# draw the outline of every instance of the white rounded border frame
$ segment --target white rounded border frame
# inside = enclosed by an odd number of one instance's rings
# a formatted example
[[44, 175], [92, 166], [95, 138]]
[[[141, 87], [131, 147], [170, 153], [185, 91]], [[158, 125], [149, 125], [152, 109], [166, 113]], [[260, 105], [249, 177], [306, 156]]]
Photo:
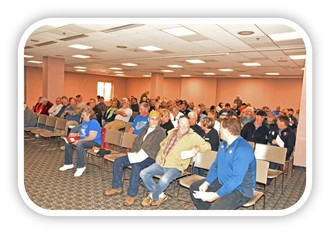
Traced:
[[[298, 211], [307, 201], [311, 192], [312, 186], [312, 147], [311, 143], [313, 139], [312, 123], [312, 46], [309, 37], [302, 27], [287, 19], [281, 18], [46, 18], [33, 23], [23, 34], [19, 42], [18, 49], [18, 61], [17, 65], [18, 73], [18, 108], [17, 112], [18, 116], [18, 158], [17, 162], [18, 184], [19, 192], [26, 205], [34, 211], [42, 215], [49, 216], [161, 216], [250, 216], [284, 216]], [[306, 99], [306, 186], [302, 197], [293, 205], [289, 208], [281, 210], [243, 210], [221, 211], [181, 210], [175, 210], [171, 211], [167, 210], [50, 210], [44, 209], [35, 204], [29, 197], [26, 192], [24, 184], [24, 132], [20, 130], [24, 128], [23, 122], [24, 116], [23, 110], [24, 94], [24, 49], [27, 39], [35, 30], [44, 25], [52, 23], [63, 24], [109, 24], [129, 24], [134, 23], [149, 24], [147, 23], [160, 24], [194, 23], [203, 24], [253, 24], [257, 23], [270, 24], [282, 24], [291, 27], [301, 34], [305, 44], [306, 48], [305, 77]]]

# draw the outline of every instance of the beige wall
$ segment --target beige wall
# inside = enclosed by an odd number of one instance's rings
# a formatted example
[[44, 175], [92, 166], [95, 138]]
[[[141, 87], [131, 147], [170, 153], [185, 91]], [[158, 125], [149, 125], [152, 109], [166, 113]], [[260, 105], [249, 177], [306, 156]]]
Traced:
[[[300, 107], [302, 84], [302, 80], [298, 79], [254, 79], [216, 78], [207, 77], [209, 78], [165, 78], [163, 82], [163, 97], [170, 99], [180, 98], [189, 101], [193, 101], [197, 104], [202, 102], [208, 106], [216, 104], [221, 101], [232, 103], [238, 93], [244, 102], [249, 102], [253, 106], [258, 108], [266, 105], [273, 109], [279, 104], [282, 108], [289, 107], [296, 109]], [[92, 97], [96, 97], [97, 91], [97, 81], [113, 82], [114, 94], [118, 97], [129, 96], [133, 95], [139, 98], [141, 94], [147, 90], [150, 90], [151, 84], [150, 78], [132, 79], [95, 75], [72, 73], [65, 72], [64, 93], [59, 93], [58, 96], [65, 95], [69, 97], [79, 94], [83, 96], [85, 101]], [[42, 89], [42, 70], [37, 68], [26, 68], [26, 100], [28, 105], [32, 107], [36, 102], [39, 96], [43, 96]]]

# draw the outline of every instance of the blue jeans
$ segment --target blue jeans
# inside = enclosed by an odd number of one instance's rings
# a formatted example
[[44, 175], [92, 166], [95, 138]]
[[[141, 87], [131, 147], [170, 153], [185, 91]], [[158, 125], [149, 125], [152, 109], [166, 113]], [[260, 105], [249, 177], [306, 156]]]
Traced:
[[83, 142], [79, 142], [77, 145], [65, 143], [65, 164], [68, 165], [73, 164], [72, 156], [75, 148], [77, 152], [77, 168], [81, 168], [85, 166], [85, 162], [84, 158], [85, 154], [85, 149], [91, 149], [93, 146], [100, 147], [100, 145], [93, 141], [81, 141]]
[[[222, 196], [213, 202], [213, 203], [194, 198], [193, 193], [194, 191], [198, 191], [201, 184], [204, 183], [204, 179], [199, 181], [195, 182], [189, 187], [191, 199], [198, 210], [235, 210], [237, 209], [250, 200], [250, 198], [245, 197], [240, 191], [236, 189], [234, 190], [230, 193], [226, 195]], [[218, 182], [218, 179], [215, 179], [212, 184], [208, 186], [207, 192], [215, 192], [223, 186]]]
[[124, 156], [116, 159], [114, 163], [113, 169], [112, 188], [116, 189], [121, 188], [123, 187], [123, 183], [122, 179], [123, 175], [123, 171], [125, 167], [132, 166], [131, 171], [130, 179], [129, 183], [128, 194], [129, 197], [134, 197], [137, 195], [139, 187], [140, 177], [140, 171], [147, 167], [151, 165], [155, 162], [155, 160], [149, 157], [141, 162], [132, 164], [129, 161], [128, 156]]
[[[152, 198], [153, 200], [157, 200], [159, 199], [159, 195], [164, 192], [170, 183], [177, 177], [181, 174], [181, 171], [175, 168], [166, 168], [161, 166], [157, 163], [155, 163], [150, 166], [144, 169], [140, 172], [140, 176], [144, 183], [148, 191], [152, 194]], [[152, 177], [156, 175], [162, 175], [157, 184]]]

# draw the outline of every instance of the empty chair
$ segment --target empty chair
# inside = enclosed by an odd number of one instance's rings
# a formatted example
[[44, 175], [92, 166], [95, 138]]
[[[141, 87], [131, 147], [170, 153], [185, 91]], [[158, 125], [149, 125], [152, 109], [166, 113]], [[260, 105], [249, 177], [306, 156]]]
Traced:
[[62, 137], [66, 136], [66, 124], [67, 120], [62, 118], [56, 118], [56, 121], [55, 126], [53, 131], [44, 131], [40, 132], [40, 136], [44, 137], [45, 138], [53, 138], [53, 137], [57, 138], [58, 145], [59, 145], [59, 141], [60, 137]]
[[269, 163], [268, 161], [260, 160], [257, 159], [256, 162], [256, 183], [261, 184], [264, 188], [264, 190], [262, 191], [255, 190], [253, 196], [248, 202], [243, 205], [243, 207], [247, 208], [252, 206], [254, 210], [257, 202], [263, 197], [264, 202], [263, 203], [263, 209], [265, 209], [265, 190], [267, 182], [267, 178], [269, 167]]
[[40, 128], [43, 129], [45, 128], [45, 124], [48, 116], [43, 114], [40, 114], [38, 117], [37, 126], [35, 127], [28, 127], [24, 128], [24, 131], [29, 132], [31, 132], [32, 131]]
[[272, 145], [268, 145], [257, 143], [256, 143], [255, 147], [255, 151], [254, 151], [256, 159], [264, 160], [269, 162], [271, 163], [275, 163], [279, 165], [279, 169], [275, 169], [269, 168], [268, 173], [268, 179], [274, 179], [274, 194], [276, 190], [276, 184], [278, 176], [282, 176], [282, 192], [283, 194], [284, 186], [284, 172], [283, 170], [285, 166], [286, 155], [287, 149], [283, 147], [274, 146]]
[[[195, 158], [195, 163], [194, 161], [193, 167], [196, 167], [204, 169], [209, 170], [209, 169], [215, 160], [217, 153], [217, 151], [205, 151], [207, 152], [200, 153], [199, 152]], [[179, 184], [184, 187], [189, 189], [191, 184], [195, 182], [205, 178], [204, 176], [199, 175], [195, 174], [191, 174], [179, 180]]]
[[38, 128], [31, 131], [33, 134], [38, 135], [42, 132], [49, 131], [53, 131], [56, 123], [57, 118], [52, 116], [47, 116], [46, 119], [45, 123], [42, 127], [38, 127]]

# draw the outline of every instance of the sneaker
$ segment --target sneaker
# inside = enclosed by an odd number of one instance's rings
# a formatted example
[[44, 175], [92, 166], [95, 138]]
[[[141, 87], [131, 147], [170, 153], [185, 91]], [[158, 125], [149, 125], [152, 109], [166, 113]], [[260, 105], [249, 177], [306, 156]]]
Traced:
[[105, 190], [104, 195], [112, 197], [112, 196], [119, 195], [123, 193], [123, 189], [121, 188], [115, 189], [111, 188], [107, 188], [109, 189]]
[[78, 177], [82, 175], [86, 168], [87, 167], [83, 167], [81, 168], [77, 168], [76, 173], [75, 171], [74, 177]]
[[141, 203], [141, 206], [145, 207], [150, 206], [153, 201], [153, 200], [149, 194]]
[[128, 196], [125, 200], [123, 204], [125, 206], [132, 206], [134, 204], [136, 197], [130, 197]]
[[160, 206], [160, 205], [168, 199], [168, 196], [166, 195], [162, 196], [164, 197], [159, 197], [159, 199], [151, 202], [151, 206], [156, 207]]
[[60, 149], [64, 151], [65, 150], [65, 146], [61, 146]]
[[58, 169], [61, 171], [65, 171], [69, 169], [71, 169], [75, 166], [72, 164], [66, 165], [66, 164], [60, 168]]

